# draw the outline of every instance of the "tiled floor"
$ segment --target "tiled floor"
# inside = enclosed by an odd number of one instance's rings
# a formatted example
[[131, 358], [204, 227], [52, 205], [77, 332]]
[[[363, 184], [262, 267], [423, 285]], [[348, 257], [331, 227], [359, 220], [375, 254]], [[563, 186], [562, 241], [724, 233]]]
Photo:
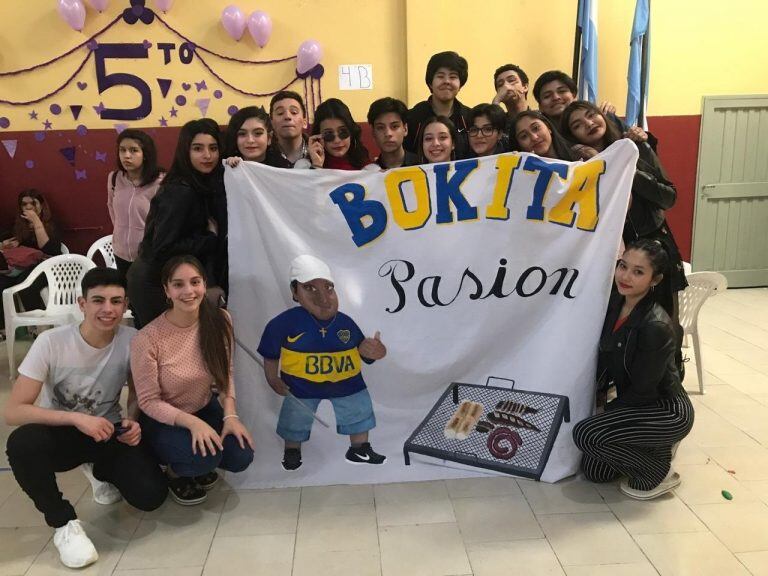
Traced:
[[[596, 486], [575, 478], [552, 485], [503, 477], [369, 486], [339, 486], [267, 491], [234, 491], [219, 485], [204, 506], [184, 509], [169, 501], [153, 513], [141, 514], [123, 504], [103, 508], [93, 502], [87, 482], [78, 470], [61, 476], [61, 488], [76, 507], [100, 553], [99, 562], [81, 573], [123, 576], [304, 575], [404, 576], [415, 575], [556, 575], [579, 576], [768, 575], [768, 289], [732, 290], [707, 302], [701, 314], [708, 394], [691, 396], [697, 413], [694, 431], [681, 446], [674, 464], [684, 480], [677, 492], [652, 502], [629, 501], [612, 485]], [[0, 473], [0, 576], [71, 573], [59, 565], [49, 530], [6, 470]], [[695, 366], [689, 363], [686, 387], [698, 390]], [[8, 397], [7, 374], [0, 373], [0, 404]], [[0, 440], [4, 444], [9, 428], [0, 426]], [[730, 502], [721, 495], [724, 489], [734, 496]], [[0, 467], [7, 466], [2, 453]]]

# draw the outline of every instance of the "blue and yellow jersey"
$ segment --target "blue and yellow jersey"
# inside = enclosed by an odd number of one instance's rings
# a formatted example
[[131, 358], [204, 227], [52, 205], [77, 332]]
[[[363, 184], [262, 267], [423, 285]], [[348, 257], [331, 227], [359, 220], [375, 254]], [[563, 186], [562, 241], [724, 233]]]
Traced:
[[365, 337], [360, 329], [350, 317], [340, 312], [332, 322], [316, 320], [308, 311], [299, 306], [288, 310], [273, 318], [266, 326], [257, 351], [266, 359], [280, 360], [281, 377], [295, 396], [302, 398], [327, 398], [347, 396], [366, 388], [361, 372], [361, 362], [370, 363], [359, 356], [358, 347]]

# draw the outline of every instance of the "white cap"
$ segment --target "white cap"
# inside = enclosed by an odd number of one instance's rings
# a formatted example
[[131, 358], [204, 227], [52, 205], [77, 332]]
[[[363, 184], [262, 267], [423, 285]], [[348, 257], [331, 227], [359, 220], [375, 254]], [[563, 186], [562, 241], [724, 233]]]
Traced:
[[304, 254], [297, 257], [292, 260], [289, 271], [290, 281], [296, 280], [301, 283], [308, 282], [315, 279], [323, 279], [334, 282], [330, 269], [326, 263], [319, 259], [313, 256]]

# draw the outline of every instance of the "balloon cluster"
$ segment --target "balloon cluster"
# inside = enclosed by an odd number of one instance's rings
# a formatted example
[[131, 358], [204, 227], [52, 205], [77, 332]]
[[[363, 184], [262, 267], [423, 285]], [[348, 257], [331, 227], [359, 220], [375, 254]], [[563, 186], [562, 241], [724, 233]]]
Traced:
[[241, 10], [236, 5], [229, 5], [222, 11], [221, 20], [223, 27], [230, 36], [237, 41], [239, 41], [247, 28], [251, 36], [258, 45], [263, 48], [268, 42], [272, 32], [272, 22], [270, 16], [266, 13], [259, 10], [252, 13], [247, 19]]
[[[70, 27], [77, 31], [81, 31], [85, 24], [86, 14], [86, 10], [82, 0], [58, 0], [57, 6], [57, 10], [59, 14]], [[106, 11], [110, 0], [87, 0], [87, 3], [94, 9], [100, 12]], [[170, 10], [174, 0], [154, 0], [157, 7], [164, 12]]]
[[[272, 32], [272, 22], [270, 16], [261, 10], [251, 13], [247, 20], [241, 9], [234, 5], [229, 5], [222, 11], [221, 22], [225, 30], [234, 40], [239, 41], [247, 28], [254, 41], [262, 48], [267, 44]], [[309, 76], [318, 77], [322, 76], [323, 70], [319, 64], [322, 57], [322, 48], [316, 40], [307, 40], [300, 45], [297, 54], [297, 71], [300, 77], [305, 77]]]

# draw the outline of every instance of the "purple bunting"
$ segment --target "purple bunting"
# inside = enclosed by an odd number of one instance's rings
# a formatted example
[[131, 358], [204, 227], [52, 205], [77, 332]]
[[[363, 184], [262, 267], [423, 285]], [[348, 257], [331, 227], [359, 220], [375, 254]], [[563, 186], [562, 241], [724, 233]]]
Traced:
[[170, 79], [158, 78], [156, 79], [161, 90], [162, 97], [165, 98], [169, 91], [172, 84], [172, 80]]
[[70, 105], [69, 107], [73, 117], [76, 121], [78, 119], [82, 109], [82, 105]]
[[6, 151], [11, 158], [14, 158], [17, 149], [18, 141], [14, 139], [15, 140], [2, 140], [2, 143]]
[[75, 147], [67, 147], [59, 149], [59, 151], [64, 157], [71, 166], [75, 167], [75, 159], [76, 151]]
[[200, 99], [196, 100], [195, 104], [199, 109], [203, 117], [205, 117], [210, 103], [210, 99], [206, 98], [204, 99]]
[[80, 170], [75, 169], [75, 174], [76, 180], [86, 180], [87, 178], [87, 173], [86, 169]]
[[105, 152], [96, 151], [95, 154], [95, 160], [97, 161], [106, 162], [107, 158], [107, 153]]

